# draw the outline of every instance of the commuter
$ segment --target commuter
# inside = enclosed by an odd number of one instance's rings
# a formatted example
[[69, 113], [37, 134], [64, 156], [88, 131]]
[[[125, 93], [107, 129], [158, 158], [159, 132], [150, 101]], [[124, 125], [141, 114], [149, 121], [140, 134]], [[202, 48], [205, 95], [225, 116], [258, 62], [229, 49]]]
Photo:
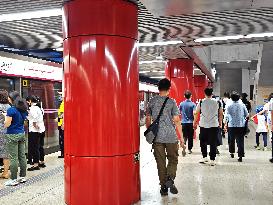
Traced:
[[[179, 111], [175, 101], [172, 99], [168, 98], [169, 93], [171, 85], [170, 81], [167, 79], [162, 79], [159, 83], [158, 90], [159, 88], [159, 95], [151, 99], [147, 108], [146, 127], [150, 127], [152, 120], [156, 119], [160, 111], [165, 100], [166, 100], [166, 104], [163, 112], [160, 118], [159, 125], [159, 130], [156, 138], [153, 144], [154, 156], [157, 164], [158, 174], [160, 182], [161, 187], [160, 192], [162, 196], [168, 195], [168, 188], [173, 195], [179, 193], [174, 183], [176, 175], [178, 160], [178, 138], [176, 133], [175, 128], [176, 127], [181, 139], [180, 138], [181, 147], [185, 148], [182, 131], [182, 128], [179, 116]], [[168, 164], [166, 168], [166, 158], [168, 159]]]
[[251, 107], [252, 109], [250, 101], [248, 101], [247, 96], [248, 98], [248, 94], [246, 93], [242, 93], [241, 98], [243, 105], [244, 103], [246, 107], [249, 114], [251, 111]]
[[[225, 92], [224, 95], [224, 97], [221, 101], [223, 109], [223, 113], [225, 113], [226, 108], [232, 103], [232, 100], [230, 98], [230, 94], [229, 92]], [[224, 129], [222, 129], [222, 137], [225, 138], [225, 134], [226, 134]], [[225, 123], [224, 121], [225, 117], [224, 119], [223, 117], [222, 128], [224, 128]]]
[[226, 122], [225, 128], [227, 129], [228, 126], [230, 136], [229, 151], [232, 158], [234, 158], [235, 148], [235, 141], [236, 139], [238, 150], [238, 161], [241, 162], [245, 154], [244, 151], [244, 135], [246, 118], [248, 117], [248, 113], [247, 109], [245, 105], [241, 103], [239, 103], [240, 96], [236, 91], [232, 91], [231, 98], [233, 102], [227, 107], [225, 115], [226, 119], [225, 118]]
[[[12, 106], [7, 111], [5, 122], [5, 126], [7, 129], [6, 140], [7, 138], [7, 149], [9, 154], [10, 164], [11, 179], [4, 184], [7, 186], [14, 186], [20, 183], [26, 182], [26, 168], [27, 166], [25, 152], [25, 143], [24, 122], [27, 116], [27, 105], [24, 99], [21, 98], [18, 92], [15, 91], [9, 94], [9, 101]], [[18, 166], [18, 162], [20, 167], [20, 173], [19, 178], [17, 178]]]
[[57, 157], [59, 158], [64, 158], [64, 129], [63, 124], [64, 126], [63, 122], [64, 114], [64, 100], [63, 100], [60, 105], [59, 109], [58, 110], [58, 122], [59, 138], [59, 143], [61, 154], [61, 155]]
[[5, 90], [0, 90], [0, 158], [4, 159], [3, 160], [3, 164], [4, 168], [3, 172], [0, 176], [0, 178], [8, 179], [9, 177], [9, 158], [7, 150], [6, 141], [6, 129], [4, 126], [5, 118], [7, 111], [10, 107], [8, 99], [8, 92]]
[[256, 114], [257, 120], [256, 138], [256, 146], [253, 146], [258, 150], [260, 150], [259, 136], [262, 134], [263, 138], [264, 146], [263, 150], [266, 151], [267, 151], [267, 143], [268, 127], [266, 115], [265, 113], [259, 114], [263, 109], [263, 106], [258, 106], [256, 109], [257, 116]]
[[[39, 148], [40, 158], [39, 167], [41, 168], [45, 168], [46, 166], [44, 160], [45, 154], [44, 149], [44, 145], [45, 131], [41, 133], [40, 132], [40, 137]], [[39, 96], [36, 96], [37, 102], [37, 106], [41, 109], [42, 113], [43, 117], [44, 115], [44, 109], [43, 109], [41, 100]], [[44, 119], [43, 122], [44, 124]]]
[[28, 96], [27, 101], [30, 105], [28, 117], [27, 117], [29, 121], [29, 134], [28, 138], [29, 138], [29, 151], [30, 155], [33, 157], [33, 166], [26, 170], [30, 171], [40, 170], [39, 164], [40, 156], [40, 142], [41, 134], [45, 132], [45, 128], [43, 118], [43, 113], [40, 107], [37, 106], [37, 98], [34, 96]]
[[184, 94], [186, 100], [182, 102], [181, 103], [179, 107], [180, 112], [182, 117], [182, 128], [185, 146], [188, 140], [188, 150], [190, 155], [192, 152], [193, 144], [194, 128], [193, 130], [194, 112], [197, 106], [191, 100], [192, 94], [188, 89]]
[[[222, 126], [223, 111], [222, 108], [221, 103], [215, 99], [212, 98], [213, 93], [213, 89], [208, 87], [204, 91], [206, 98], [200, 101], [198, 105], [197, 106], [196, 111], [194, 117], [194, 129], [198, 128], [197, 127], [197, 117], [200, 113], [200, 124], [199, 122], [200, 130], [200, 135], [199, 135], [201, 150], [203, 158], [203, 159], [199, 162], [204, 164], [208, 163], [212, 166], [216, 165], [215, 161], [216, 155], [218, 135], [219, 134], [219, 130]], [[210, 163], [207, 157], [207, 145], [210, 145]]]

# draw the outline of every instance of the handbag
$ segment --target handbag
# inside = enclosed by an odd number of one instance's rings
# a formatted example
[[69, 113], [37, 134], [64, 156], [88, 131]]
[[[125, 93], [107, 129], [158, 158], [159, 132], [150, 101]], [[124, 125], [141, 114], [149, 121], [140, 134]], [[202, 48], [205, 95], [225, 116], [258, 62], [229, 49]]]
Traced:
[[153, 120], [153, 122], [147, 129], [144, 133], [145, 138], [146, 136], [146, 140], [149, 144], [153, 144], [157, 136], [159, 128], [159, 124], [160, 118], [163, 112], [165, 106], [169, 98], [167, 97], [164, 102], [162, 106], [158, 116], [154, 122]]

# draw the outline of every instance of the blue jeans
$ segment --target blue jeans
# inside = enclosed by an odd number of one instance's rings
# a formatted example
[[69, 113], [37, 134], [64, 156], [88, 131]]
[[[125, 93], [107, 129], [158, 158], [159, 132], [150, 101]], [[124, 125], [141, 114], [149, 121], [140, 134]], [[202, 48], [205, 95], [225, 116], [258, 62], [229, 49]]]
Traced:
[[264, 147], [267, 147], [267, 132], [256, 132], [256, 143], [258, 147], [260, 143], [259, 142], [259, 137], [261, 133], [263, 137]]

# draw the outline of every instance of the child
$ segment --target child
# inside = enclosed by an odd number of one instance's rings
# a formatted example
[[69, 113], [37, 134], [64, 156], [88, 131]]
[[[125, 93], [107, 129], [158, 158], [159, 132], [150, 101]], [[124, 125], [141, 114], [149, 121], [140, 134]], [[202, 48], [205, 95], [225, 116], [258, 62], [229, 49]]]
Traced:
[[[264, 145], [263, 151], [267, 151], [267, 139], [268, 129], [267, 118], [265, 114], [263, 112], [262, 114], [259, 112], [263, 111], [263, 106], [257, 106], [256, 111], [257, 114], [256, 115], [252, 117], [252, 121], [253, 120], [257, 122], [256, 137], [256, 146], [253, 146], [258, 150], [260, 150], [259, 142], [259, 138], [262, 133]], [[256, 120], [253, 119], [256, 118]]]

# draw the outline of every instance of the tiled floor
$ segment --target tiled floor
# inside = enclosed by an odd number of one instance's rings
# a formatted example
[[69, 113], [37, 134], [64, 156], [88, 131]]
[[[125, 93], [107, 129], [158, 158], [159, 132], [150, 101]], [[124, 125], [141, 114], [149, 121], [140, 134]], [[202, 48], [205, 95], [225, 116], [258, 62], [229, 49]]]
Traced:
[[[141, 148], [141, 163], [142, 193], [142, 200], [136, 205], [219, 205], [273, 205], [273, 166], [268, 160], [272, 152], [257, 151], [253, 149], [254, 142], [254, 134], [246, 140], [246, 157], [243, 163], [238, 163], [236, 159], [231, 159], [225, 146], [220, 147], [221, 154], [217, 159], [217, 166], [214, 167], [198, 164], [200, 157], [200, 149], [198, 146], [198, 141], [194, 142], [195, 146], [193, 154], [185, 157], [179, 157], [179, 162], [176, 183], [179, 190], [179, 195], [170, 195], [162, 198], [159, 193], [159, 189], [157, 173], [155, 161], [150, 150], [150, 145], [147, 144], [142, 137]], [[57, 153], [46, 157], [48, 167], [42, 170], [32, 173], [28, 173], [30, 179], [27, 185], [8, 190], [2, 186], [3, 180], [0, 181], [0, 205], [61, 205], [65, 204], [63, 200], [63, 160], [57, 158]], [[143, 133], [143, 127], [140, 132]]]

